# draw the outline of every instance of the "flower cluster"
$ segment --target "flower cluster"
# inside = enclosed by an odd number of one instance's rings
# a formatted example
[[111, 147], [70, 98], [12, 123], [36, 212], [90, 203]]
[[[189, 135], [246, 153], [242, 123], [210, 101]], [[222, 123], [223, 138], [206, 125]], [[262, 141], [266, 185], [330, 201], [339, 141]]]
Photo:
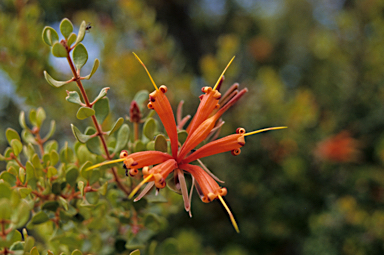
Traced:
[[[156, 90], [149, 95], [149, 99], [148, 108], [156, 111], [165, 129], [170, 141], [171, 154], [158, 151], [143, 151], [130, 154], [126, 151], [120, 152], [120, 159], [99, 164], [92, 167], [93, 168], [109, 163], [123, 161], [129, 175], [133, 176], [139, 173], [138, 169], [142, 169], [143, 180], [132, 192], [128, 198], [132, 198], [143, 184], [147, 183], [147, 185], [138, 196], [135, 201], [140, 199], [154, 187], [158, 190], [165, 187], [167, 177], [172, 173], [174, 177], [175, 185], [181, 192], [184, 202], [185, 210], [190, 213], [191, 201], [191, 196], [194, 186], [202, 201], [206, 203], [219, 199], [227, 211], [235, 229], [239, 232], [237, 224], [233, 216], [223, 198], [227, 193], [227, 189], [218, 185], [219, 180], [201, 163], [200, 159], [212, 155], [224, 152], [231, 151], [233, 155], [239, 155], [241, 147], [245, 146], [245, 136], [270, 130], [281, 129], [286, 127], [276, 127], [263, 129], [248, 133], [246, 133], [244, 128], [238, 128], [235, 134], [211, 141], [196, 150], [194, 149], [208, 137], [217, 131], [217, 127], [223, 123], [220, 119], [223, 113], [242, 97], [247, 92], [246, 88], [240, 91], [238, 89], [238, 84], [234, 84], [223, 97], [218, 90], [223, 80], [223, 75], [233, 60], [233, 57], [226, 67], [213, 88], [209, 87], [204, 87], [201, 92], [205, 93], [200, 96], [200, 103], [196, 113], [188, 126], [186, 130], [188, 134], [187, 138], [183, 144], [179, 144], [177, 130], [182, 127], [186, 120], [180, 120], [177, 127], [175, 118], [168, 99], [165, 94], [167, 91], [167, 87], [163, 85], [158, 88], [152, 78], [147, 69], [140, 59], [135, 55], [145, 69]], [[189, 194], [184, 174], [189, 173], [192, 177], [192, 184], [191, 191]], [[190, 164], [195, 161], [199, 161], [200, 165]]]

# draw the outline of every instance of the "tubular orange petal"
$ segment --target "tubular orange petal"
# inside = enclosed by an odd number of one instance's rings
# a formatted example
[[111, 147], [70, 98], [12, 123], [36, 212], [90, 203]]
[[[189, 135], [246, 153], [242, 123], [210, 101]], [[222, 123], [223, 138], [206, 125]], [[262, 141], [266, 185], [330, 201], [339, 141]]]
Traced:
[[185, 164], [201, 158], [228, 151], [231, 151], [240, 148], [245, 145], [244, 135], [242, 134], [233, 134], [222, 138], [208, 143], [200, 148], [184, 159], [180, 162], [185, 163]]
[[220, 187], [215, 180], [200, 167], [196, 165], [186, 164], [182, 164], [178, 166], [180, 167], [179, 168], [188, 172], [194, 177], [204, 195], [204, 196], [208, 196], [208, 194], [213, 193], [217, 193], [220, 189]]
[[221, 96], [220, 92], [216, 90], [212, 90], [212, 88], [210, 87], [206, 87], [202, 88], [202, 90], [205, 94], [201, 96], [201, 100], [198, 108], [195, 115], [192, 120], [187, 129], [188, 134], [192, 134], [201, 123], [206, 120], [211, 113], [214, 109], [219, 107], [218, 102]]
[[159, 89], [151, 93], [149, 97], [150, 102], [148, 104], [148, 108], [155, 110], [158, 115], [159, 116], [171, 142], [171, 146], [172, 154], [175, 158], [177, 155], [178, 145], [178, 141], [176, 124], [173, 112], [167, 97], [163, 94], [168, 90], [166, 86], [162, 85]]
[[161, 163], [167, 160], [172, 159], [172, 156], [166, 153], [158, 151], [141, 151], [143, 152], [138, 152], [131, 154], [127, 156], [127, 159], [133, 159], [133, 163], [129, 166], [127, 164], [127, 168], [141, 168], [145, 166], [153, 165]]

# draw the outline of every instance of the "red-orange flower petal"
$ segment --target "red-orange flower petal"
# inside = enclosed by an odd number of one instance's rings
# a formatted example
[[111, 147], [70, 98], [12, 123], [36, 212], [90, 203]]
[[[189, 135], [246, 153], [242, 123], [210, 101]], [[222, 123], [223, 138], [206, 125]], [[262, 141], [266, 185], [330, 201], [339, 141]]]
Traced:
[[166, 153], [158, 151], [141, 151], [143, 152], [138, 152], [130, 154], [125, 157], [124, 164], [125, 164], [127, 168], [134, 168], [136, 169], [141, 168], [146, 166], [158, 164], [170, 159], [172, 159], [172, 156]]
[[193, 118], [186, 131], [190, 134], [194, 132], [199, 125], [208, 118], [211, 113], [214, 109], [219, 107], [218, 102], [221, 97], [220, 91], [214, 90], [210, 87], [205, 87], [201, 89], [205, 94], [201, 96], [201, 100], [198, 108]]
[[240, 148], [245, 145], [244, 135], [242, 134], [233, 134], [210, 142], [209, 143], [203, 146], [184, 159], [183, 158], [182, 163], [188, 163], [201, 158], [228, 151], [232, 151]]
[[167, 97], [163, 94], [168, 90], [166, 86], [162, 85], [158, 90], [156, 90], [149, 95], [149, 99], [148, 108], [155, 110], [158, 115], [159, 116], [171, 142], [171, 146], [172, 154], [175, 158], [177, 155], [178, 145], [178, 141], [176, 124], [173, 112]]

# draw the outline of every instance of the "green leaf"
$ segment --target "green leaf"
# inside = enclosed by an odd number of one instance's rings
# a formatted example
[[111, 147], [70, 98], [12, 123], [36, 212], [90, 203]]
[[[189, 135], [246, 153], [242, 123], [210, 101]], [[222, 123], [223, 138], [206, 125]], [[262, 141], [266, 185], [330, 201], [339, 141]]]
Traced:
[[93, 204], [93, 205], [98, 203], [99, 199], [99, 194], [96, 192], [87, 192], [85, 195], [87, 201], [91, 204]]
[[7, 128], [6, 133], [6, 137], [9, 144], [11, 144], [11, 142], [14, 138], [15, 139], [20, 141], [20, 137], [18, 133], [14, 129], [10, 128]]
[[[28, 221], [30, 218], [31, 209], [29, 203], [25, 200], [21, 200], [21, 201], [17, 209], [18, 212], [17, 213], [16, 217], [13, 217], [15, 224], [15, 228], [20, 228], [24, 226]], [[23, 233], [24, 234], [24, 238], [26, 238], [28, 236]], [[25, 187], [24, 189], [26, 189]], [[25, 232], [24, 230], [23, 232]]]
[[44, 144], [44, 151], [47, 153], [49, 153], [54, 150], [57, 151], [58, 147], [58, 145], [57, 141], [53, 140], [51, 140], [49, 141]]
[[30, 252], [30, 255], [40, 255], [40, 254], [36, 247], [33, 247]]
[[66, 182], [72, 186], [73, 187], [75, 187], [76, 183], [76, 181], [79, 175], [79, 171], [75, 168], [73, 168], [69, 169], [66, 173]]
[[47, 26], [45, 27], [44, 27], [42, 35], [43, 40], [48, 46], [52, 46], [53, 43], [59, 40], [59, 37], [57, 33], [52, 27]]
[[68, 211], [69, 207], [68, 206], [68, 201], [64, 198], [60, 196], [58, 196], [58, 201], [65, 210]]
[[179, 254], [178, 247], [178, 243], [176, 239], [172, 238], [168, 238], [162, 243], [161, 248], [162, 246], [162, 250], [161, 254], [174, 255], [175, 255]]
[[79, 250], [78, 249], [74, 250], [71, 254], [72, 255], [83, 255], [83, 253]]
[[11, 216], [12, 212], [12, 210], [10, 206], [10, 202], [9, 199], [6, 199], [4, 198], [0, 200], [0, 220], [9, 220]]
[[79, 95], [77, 91], [67, 91], [67, 95], [66, 100], [69, 102], [74, 103], [80, 105], [84, 105], [81, 100]]
[[54, 255], [54, 253], [52, 251], [48, 250], [47, 253], [47, 255]]
[[84, 21], [83, 21], [80, 26], [79, 31], [77, 36], [77, 40], [76, 40], [75, 44], [77, 44], [82, 41], [83, 41], [85, 35], [87, 23]]
[[81, 196], [84, 196], [84, 182], [83, 181], [79, 181], [78, 184], [78, 189], [80, 190], [81, 194]]
[[26, 175], [26, 170], [24, 168], [20, 167], [19, 170], [19, 178], [22, 184], [23, 183], [24, 185], [25, 181]]
[[181, 143], [179, 144], [184, 144], [185, 140], [186, 141], [188, 134], [184, 129], [183, 131], [179, 131], [178, 134], [178, 141]]
[[146, 147], [144, 143], [140, 140], [136, 140], [134, 143], [134, 152], [145, 151]]
[[150, 213], [151, 214], [147, 214], [144, 219], [144, 224], [146, 228], [156, 231], [160, 228], [160, 221], [158, 216], [154, 214]]
[[49, 166], [47, 172], [47, 177], [50, 178], [56, 175], [57, 175], [58, 172], [56, 168], [52, 166]]
[[12, 186], [12, 187], [15, 186], [16, 182], [16, 176], [6, 171], [2, 171], [0, 175], [0, 179], [4, 180], [6, 182]]
[[160, 134], [161, 135], [157, 135], [155, 141], [155, 150], [157, 151], [166, 152], [168, 151], [168, 147], [166, 139], [164, 135]]
[[[98, 137], [94, 137], [90, 139], [86, 142], [87, 149], [91, 152], [95, 154], [100, 155], [103, 153], [101, 146], [100, 140]], [[91, 135], [96, 133], [96, 130], [92, 127], [88, 127], [85, 132], [86, 135]]]
[[68, 39], [67, 38], [67, 43], [68, 47], [72, 47], [70, 46], [76, 41], [77, 35], [75, 33], [71, 33]]
[[70, 20], [66, 18], [65, 18], [61, 21], [60, 26], [60, 30], [63, 36], [67, 39], [73, 31], [73, 26]]
[[[23, 233], [25, 241], [24, 248], [24, 252], [29, 251], [31, 250], [35, 243], [35, 239], [31, 236], [27, 236], [25, 232], [24, 234], [25, 227], [23, 230]], [[26, 254], [25, 252], [24, 254]]]
[[32, 191], [32, 190], [31, 188], [27, 188], [21, 187], [23, 188], [19, 188], [18, 191], [22, 199], [23, 198], [24, 198], [28, 196]]
[[38, 127], [42, 127], [41, 126], [46, 117], [46, 114], [43, 108], [41, 107], [39, 107], [36, 112], [36, 122]]
[[0, 247], [9, 247], [14, 243], [22, 240], [21, 234], [20, 232], [16, 230], [12, 230], [10, 233], [5, 236], [5, 238], [0, 238]]
[[121, 127], [124, 122], [124, 120], [121, 116], [115, 123], [111, 130], [108, 133], [107, 131], [107, 135], [110, 135]]
[[90, 172], [91, 174], [90, 178], [89, 179], [89, 184], [92, 185], [98, 181], [99, 181], [100, 177], [100, 171], [96, 169], [95, 169], [91, 171], [88, 171], [86, 172], [88, 173]]
[[48, 201], [44, 203], [43, 204], [41, 208], [43, 210], [51, 211], [56, 212], [56, 211], [59, 207], [59, 203], [56, 201]]
[[73, 80], [63, 81], [58, 81], [54, 79], [45, 71], [44, 72], [44, 76], [47, 82], [52, 86], [56, 87], [60, 87], [72, 81]]
[[114, 149], [114, 153], [116, 153], [120, 151], [125, 147], [126, 147], [130, 136], [130, 129], [128, 125], [127, 124], [123, 124], [121, 128], [119, 130], [117, 134], [117, 140], [116, 145]]
[[89, 80], [97, 70], [100, 64], [100, 61], [96, 58], [95, 60], [91, 71], [90, 74], [82, 78]]
[[133, 251], [128, 255], [140, 255], [140, 251], [141, 250], [137, 249]]
[[24, 142], [32, 144], [37, 144], [37, 143], [34, 136], [27, 130], [23, 129], [25, 130], [22, 130], [21, 136]]
[[25, 117], [25, 112], [23, 111], [21, 111], [19, 115], [19, 123], [22, 128], [25, 129], [29, 130], [29, 129], [26, 124]]
[[103, 97], [107, 95], [108, 90], [111, 88], [108, 87], [106, 87], [102, 89], [101, 90], [98, 96], [94, 99], [93, 103], [95, 103], [99, 100], [103, 98]]
[[81, 176], [85, 178], [85, 179], [89, 181], [90, 177], [91, 179], [92, 173], [95, 170], [86, 171], [87, 168], [93, 165], [92, 164], [90, 161], [88, 161], [86, 162], [81, 166], [80, 171]]
[[86, 63], [88, 59], [88, 53], [85, 47], [82, 43], [78, 43], [80, 44], [77, 44], [73, 51], [73, 60], [77, 70], [80, 70]]
[[34, 167], [38, 169], [42, 169], [42, 165], [41, 164], [40, 159], [36, 153], [32, 158], [32, 161], [31, 161]]
[[149, 150], [155, 150], [155, 141], [151, 141], [146, 144], [146, 149]]
[[99, 193], [104, 196], [106, 195], [108, 186], [108, 182], [105, 182], [98, 190]]
[[53, 166], [57, 164], [59, 160], [59, 154], [56, 152], [58, 151], [52, 150], [50, 153], [51, 166]]
[[66, 58], [68, 54], [68, 53], [65, 47], [59, 42], [55, 42], [53, 45], [51, 50], [53, 55], [56, 57], [61, 58]]
[[26, 181], [30, 181], [29, 180], [36, 177], [35, 174], [35, 169], [31, 162], [29, 161], [28, 160], [25, 166], [26, 166]]
[[152, 118], [148, 118], [145, 122], [144, 124], [143, 131], [144, 135], [150, 140], [154, 139], [155, 134], [157, 131], [157, 125], [156, 121]]
[[50, 128], [49, 131], [43, 139], [46, 140], [48, 140], [54, 133], [56, 128], [56, 124], [54, 120], [51, 120], [50, 124]]
[[33, 216], [31, 220], [31, 223], [36, 225], [39, 224], [43, 223], [48, 221], [49, 219], [48, 215], [45, 212], [41, 211], [39, 212], [34, 215]]
[[36, 110], [34, 109], [33, 108], [30, 112], [29, 116], [30, 122], [31, 122], [33, 126], [37, 126], [36, 117]]
[[19, 141], [21, 140], [13, 139], [10, 144], [14, 154], [17, 157], [19, 155], [23, 148], [23, 146], [21, 142]]
[[81, 120], [85, 119], [91, 116], [95, 115], [95, 110], [91, 108], [85, 107], [80, 107], [76, 115], [77, 118]]
[[93, 110], [94, 108], [96, 118], [99, 124], [102, 124], [108, 115], [109, 113], [110, 108], [109, 107], [109, 101], [107, 97], [102, 97], [104, 98], [100, 98], [93, 106]]
[[25, 156], [29, 159], [35, 154], [35, 150], [32, 144], [30, 142], [27, 146], [23, 146], [23, 151]]
[[72, 124], [71, 123], [71, 128], [74, 135], [77, 140], [81, 143], [86, 143], [89, 139], [93, 138], [91, 136], [83, 134], [79, 131], [79, 129]]
[[64, 147], [61, 149], [60, 154], [60, 158], [63, 163], [69, 163], [74, 161], [74, 154], [72, 149], [68, 147], [68, 143], [66, 140]]

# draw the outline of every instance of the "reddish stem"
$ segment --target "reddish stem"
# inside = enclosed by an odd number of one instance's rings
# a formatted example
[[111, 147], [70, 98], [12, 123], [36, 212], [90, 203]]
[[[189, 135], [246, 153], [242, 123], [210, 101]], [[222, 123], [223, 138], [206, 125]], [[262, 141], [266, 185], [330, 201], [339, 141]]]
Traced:
[[[82, 84], [80, 75], [79, 74], [76, 70], [68, 51], [67, 60], [68, 62], [75, 79], [77, 85], [80, 91], [86, 106], [86, 107], [91, 108], [92, 108], [92, 106], [89, 100], [85, 90]], [[100, 137], [99, 138], [101, 142], [106, 156], [108, 160], [111, 160], [112, 158], [108, 150], [107, 145], [100, 126], [94, 114], [93, 116], [91, 116], [93, 123], [96, 129], [96, 135]], [[116, 183], [121, 190], [128, 196], [130, 192], [123, 186], [117, 174], [116, 170], [113, 166], [111, 169], [115, 179]]]

